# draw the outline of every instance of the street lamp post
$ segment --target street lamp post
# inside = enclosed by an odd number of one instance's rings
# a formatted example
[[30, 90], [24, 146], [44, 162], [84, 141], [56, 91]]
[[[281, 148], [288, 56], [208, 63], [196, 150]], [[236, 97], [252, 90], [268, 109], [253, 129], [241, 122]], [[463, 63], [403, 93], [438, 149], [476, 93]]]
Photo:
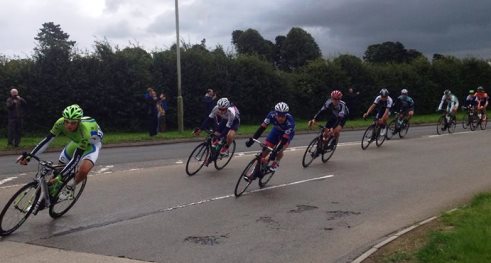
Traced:
[[179, 26], [179, 19], [178, 4], [178, 0], [175, 0], [175, 4], [176, 26], [176, 37], [177, 41], [176, 41], [177, 63], [177, 84], [178, 88], [177, 97], [177, 109], [178, 125], [178, 129], [179, 133], [184, 131], [183, 116], [183, 100], [181, 92], [181, 73], [180, 52], [180, 47]]

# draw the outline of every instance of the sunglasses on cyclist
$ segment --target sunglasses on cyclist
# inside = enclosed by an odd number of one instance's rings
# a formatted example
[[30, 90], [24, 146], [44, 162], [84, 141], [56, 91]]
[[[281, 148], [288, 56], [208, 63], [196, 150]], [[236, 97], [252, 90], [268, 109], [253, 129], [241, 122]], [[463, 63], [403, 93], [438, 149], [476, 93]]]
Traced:
[[73, 125], [77, 124], [80, 122], [77, 120], [64, 120], [64, 124], [68, 124]]
[[222, 112], [227, 110], [227, 108], [218, 108], [218, 110]]

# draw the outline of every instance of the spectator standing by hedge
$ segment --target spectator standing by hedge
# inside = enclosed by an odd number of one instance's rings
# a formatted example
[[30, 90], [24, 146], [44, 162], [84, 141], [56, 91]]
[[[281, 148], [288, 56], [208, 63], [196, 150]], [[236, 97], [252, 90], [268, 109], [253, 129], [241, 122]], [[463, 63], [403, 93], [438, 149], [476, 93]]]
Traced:
[[23, 113], [27, 104], [23, 98], [19, 96], [19, 92], [16, 88], [12, 86], [10, 91], [10, 95], [6, 102], [7, 109], [8, 113], [8, 147], [19, 147], [21, 136], [22, 131]]

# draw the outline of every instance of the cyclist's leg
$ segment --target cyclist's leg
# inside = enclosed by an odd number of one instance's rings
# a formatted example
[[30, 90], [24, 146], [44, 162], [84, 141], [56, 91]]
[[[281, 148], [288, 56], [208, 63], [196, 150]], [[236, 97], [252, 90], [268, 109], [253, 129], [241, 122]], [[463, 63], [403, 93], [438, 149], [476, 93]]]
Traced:
[[88, 174], [94, 166], [98, 158], [100, 150], [102, 146], [102, 145], [99, 141], [98, 143], [90, 145], [89, 147], [84, 153], [80, 162], [79, 168], [75, 176], [75, 184], [77, 184], [85, 180], [86, 179]]
[[236, 133], [237, 132], [240, 125], [240, 123], [239, 119], [235, 119], [233, 123], [232, 122], [232, 126], [229, 130], [226, 137], [226, 147], [228, 147], [233, 141], [235, 139]]
[[414, 114], [414, 110], [415, 109], [411, 108], [407, 111], [406, 120], [408, 123], [409, 121], [413, 116]]

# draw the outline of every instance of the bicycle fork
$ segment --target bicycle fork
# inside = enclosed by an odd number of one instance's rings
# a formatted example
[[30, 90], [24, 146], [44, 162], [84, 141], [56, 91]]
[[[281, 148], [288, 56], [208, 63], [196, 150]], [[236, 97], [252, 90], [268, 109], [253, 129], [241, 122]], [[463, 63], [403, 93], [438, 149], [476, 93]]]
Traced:
[[49, 194], [47, 183], [43, 180], [45, 179], [36, 179], [37, 182], [38, 180], [38, 189], [37, 191], [41, 190], [40, 197], [36, 203], [33, 211], [33, 215], [35, 215], [41, 210], [42, 202], [44, 202], [44, 208], [50, 207], [51, 203], [48, 192]]

